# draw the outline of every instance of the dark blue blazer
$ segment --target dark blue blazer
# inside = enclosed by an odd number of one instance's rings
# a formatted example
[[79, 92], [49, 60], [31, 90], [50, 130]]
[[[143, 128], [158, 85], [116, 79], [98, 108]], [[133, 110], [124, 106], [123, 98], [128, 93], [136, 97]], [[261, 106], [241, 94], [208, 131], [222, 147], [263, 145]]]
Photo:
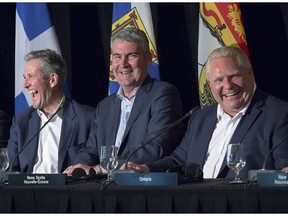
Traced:
[[[166, 127], [175, 122], [183, 116], [183, 108], [179, 93], [176, 87], [166, 82], [159, 81], [148, 76], [140, 87], [139, 87], [124, 134], [121, 146], [118, 153], [119, 163], [120, 167], [133, 151], [143, 144], [147, 142], [152, 138], [163, 131]], [[87, 145], [79, 155], [77, 162], [92, 165], [99, 164], [100, 147], [103, 145], [114, 145], [118, 129], [121, 112], [121, 101], [116, 94], [112, 94], [99, 102], [96, 111], [96, 116], [91, 127], [91, 131]], [[143, 163], [157, 160], [166, 155], [169, 155], [180, 143], [185, 132], [184, 124], [180, 123], [166, 132], [162, 134], [137, 152], [131, 157], [131, 161], [139, 163]]]
[[[244, 146], [246, 165], [240, 172], [240, 177], [247, 178], [249, 170], [257, 169], [261, 169], [268, 153], [275, 145], [279, 145], [273, 152], [267, 162], [266, 169], [279, 169], [288, 166], [288, 103], [284, 101], [280, 100], [257, 89], [254, 95], [246, 113], [240, 121], [231, 139], [230, 143], [235, 143], [242, 142]], [[163, 171], [173, 166], [182, 165], [189, 163], [195, 163], [203, 168], [208, 147], [212, 135], [217, 122], [216, 113], [217, 115], [217, 104], [199, 110], [189, 121], [187, 131], [179, 147], [169, 156], [155, 163], [149, 165], [151, 171]], [[221, 171], [221, 177], [233, 178], [233, 174], [231, 170], [223, 175], [224, 169], [226, 166], [226, 161], [224, 160]]]
[[[77, 155], [87, 140], [95, 111], [95, 108], [85, 105], [80, 104], [73, 100], [67, 99], [64, 106], [63, 118], [59, 148], [58, 163], [58, 170], [60, 174], [70, 165], [74, 164], [74, 161]], [[36, 110], [31, 106], [20, 113], [14, 116], [10, 132], [10, 136], [7, 147], [9, 155], [10, 163], [15, 159], [17, 152], [21, 150], [26, 143], [36, 134], [40, 126], [40, 118]], [[17, 170], [26, 173], [32, 173], [35, 162], [37, 158], [38, 142], [39, 135], [31, 141], [31, 142], [19, 155], [16, 159], [13, 165], [13, 170]]]

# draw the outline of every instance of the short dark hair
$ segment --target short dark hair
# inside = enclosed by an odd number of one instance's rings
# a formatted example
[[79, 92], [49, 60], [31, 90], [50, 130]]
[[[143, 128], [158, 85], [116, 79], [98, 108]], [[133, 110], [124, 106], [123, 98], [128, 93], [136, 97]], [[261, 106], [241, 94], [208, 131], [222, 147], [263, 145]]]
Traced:
[[140, 44], [141, 47], [146, 54], [150, 54], [149, 43], [148, 39], [144, 31], [140, 30], [141, 29], [131, 27], [127, 27], [127, 28], [122, 29], [113, 34], [111, 38], [111, 49], [113, 49], [112, 45], [114, 41], [114, 40], [118, 39], [130, 42], [134, 42], [138, 44]]
[[25, 56], [25, 61], [27, 62], [34, 59], [40, 59], [42, 62], [41, 69], [40, 69], [42, 73], [43, 73], [45, 78], [48, 78], [52, 73], [56, 73], [59, 77], [59, 82], [60, 86], [63, 86], [67, 76], [67, 69], [66, 64], [63, 58], [55, 51], [50, 49], [46, 49], [44, 50], [40, 50], [32, 51]]

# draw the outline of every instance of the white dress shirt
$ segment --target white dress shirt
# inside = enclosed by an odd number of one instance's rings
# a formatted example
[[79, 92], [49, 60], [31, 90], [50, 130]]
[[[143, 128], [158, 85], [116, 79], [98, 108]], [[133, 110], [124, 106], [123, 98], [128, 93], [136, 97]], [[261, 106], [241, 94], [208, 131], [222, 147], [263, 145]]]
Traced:
[[[62, 121], [63, 113], [63, 108], [50, 121], [41, 131], [39, 135], [38, 146], [37, 156], [37, 160], [33, 168], [33, 173], [58, 173], [58, 153], [61, 134]], [[65, 98], [63, 97], [61, 102], [54, 112], [48, 115], [48, 117], [41, 111], [38, 108], [37, 112], [41, 119], [41, 128], [48, 120], [58, 109], [60, 105], [64, 102]]]
[[138, 89], [137, 87], [135, 91], [134, 91], [130, 99], [126, 98], [123, 94], [121, 86], [117, 92], [117, 96], [121, 99], [121, 113], [119, 126], [114, 146], [120, 147], [122, 142], [123, 137], [126, 127], [131, 111], [136, 97], [136, 93]]
[[208, 153], [207, 151], [206, 160], [203, 170], [204, 174], [204, 178], [217, 178], [223, 162], [226, 158], [225, 159], [227, 148], [227, 144], [229, 143], [232, 136], [236, 128], [242, 117], [245, 113], [247, 109], [249, 104], [238, 113], [232, 118], [223, 111], [223, 110], [218, 103], [217, 112], [217, 117], [218, 121], [209, 144]]

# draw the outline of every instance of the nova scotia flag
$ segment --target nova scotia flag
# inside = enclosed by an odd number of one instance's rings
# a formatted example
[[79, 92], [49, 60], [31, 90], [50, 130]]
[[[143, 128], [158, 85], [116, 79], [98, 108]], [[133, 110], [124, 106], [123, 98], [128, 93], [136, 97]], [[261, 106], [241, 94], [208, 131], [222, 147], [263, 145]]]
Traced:
[[[113, 3], [112, 30], [112, 34], [123, 28], [128, 27], [133, 27], [138, 28], [144, 31], [148, 37], [149, 43], [150, 51], [152, 55], [152, 63], [148, 69], [149, 75], [154, 78], [160, 79], [158, 58], [156, 46], [153, 26], [151, 12], [149, 3]], [[118, 91], [119, 85], [115, 79], [114, 79], [112, 71], [112, 67], [110, 65], [109, 88], [109, 95]]]
[[56, 35], [54, 27], [50, 18], [49, 11], [48, 7], [46, 3], [16, 3], [16, 26], [15, 49], [15, 114], [21, 111], [26, 108], [32, 104], [30, 95], [29, 95], [28, 91], [23, 88], [23, 76], [25, 63], [24, 58], [27, 53], [31, 51], [48, 48], [54, 50], [60, 54], [61, 54], [60, 49]]

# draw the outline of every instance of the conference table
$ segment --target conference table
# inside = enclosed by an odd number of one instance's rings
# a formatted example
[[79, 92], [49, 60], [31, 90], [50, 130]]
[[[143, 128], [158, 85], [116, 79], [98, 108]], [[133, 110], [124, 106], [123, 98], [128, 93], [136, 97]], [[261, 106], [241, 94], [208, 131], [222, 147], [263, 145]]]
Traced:
[[0, 212], [3, 213], [288, 213], [288, 187], [261, 187], [254, 183], [248, 182], [245, 184], [229, 184], [230, 180], [224, 179], [205, 179], [203, 182], [197, 182], [187, 183], [174, 186], [121, 186], [117, 185], [113, 182], [105, 187], [99, 180], [87, 180], [73, 181], [61, 186], [39, 185], [15, 186], [3, 184], [0, 189]]

